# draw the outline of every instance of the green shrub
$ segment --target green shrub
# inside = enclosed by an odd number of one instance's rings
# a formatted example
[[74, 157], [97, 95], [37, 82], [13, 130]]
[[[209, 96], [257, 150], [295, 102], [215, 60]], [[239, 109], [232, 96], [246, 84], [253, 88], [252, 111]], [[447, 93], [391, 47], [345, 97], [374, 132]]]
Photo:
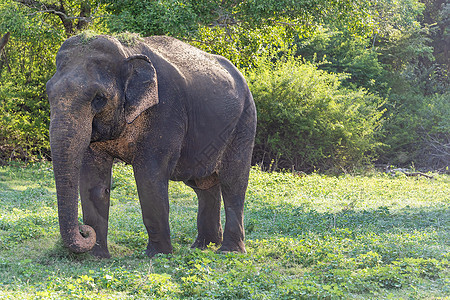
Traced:
[[49, 115], [49, 107], [45, 91], [45, 84], [54, 72], [54, 64], [56, 52], [63, 40], [63, 33], [52, 26], [51, 21], [45, 23], [29, 10], [14, 1], [6, 0], [0, 4], [0, 34], [8, 31], [12, 34], [5, 48], [5, 55], [0, 58], [0, 158], [29, 158], [34, 157], [41, 158], [49, 155], [49, 140], [48, 135]]
[[389, 114], [388, 119], [383, 130], [385, 134], [384, 142], [388, 147], [385, 148], [382, 156], [382, 160], [395, 165], [409, 165], [413, 164], [418, 167], [432, 169], [442, 169], [448, 166], [450, 159], [450, 100], [450, 92], [428, 96], [424, 96], [423, 94], [410, 92], [405, 94], [392, 96], [392, 105], [388, 108]]
[[379, 60], [379, 55], [373, 45], [373, 37], [369, 36], [356, 36], [347, 30], [340, 28], [330, 28], [326, 26], [319, 28], [308, 36], [301, 37], [296, 41], [297, 47], [297, 54], [309, 61], [324, 60], [318, 68], [333, 73], [348, 73], [349, 75], [343, 82], [343, 86], [355, 86], [367, 88], [371, 92], [384, 97], [388, 95], [389, 87], [387, 80], [385, 76], [383, 66]]
[[258, 126], [254, 157], [254, 162], [268, 167], [273, 162], [272, 169], [282, 168], [313, 171], [313, 169], [346, 168], [354, 166], [371, 158], [371, 154], [379, 145], [376, 136], [377, 131], [381, 124], [382, 112], [379, 108], [382, 103], [382, 99], [362, 89], [351, 89], [341, 86], [341, 80], [346, 78], [346, 74], [333, 74], [318, 69], [317, 65], [301, 61], [294, 58], [281, 58], [274, 63], [266, 56], [261, 61], [257, 68], [250, 70], [247, 75], [249, 85], [257, 106], [258, 116]]

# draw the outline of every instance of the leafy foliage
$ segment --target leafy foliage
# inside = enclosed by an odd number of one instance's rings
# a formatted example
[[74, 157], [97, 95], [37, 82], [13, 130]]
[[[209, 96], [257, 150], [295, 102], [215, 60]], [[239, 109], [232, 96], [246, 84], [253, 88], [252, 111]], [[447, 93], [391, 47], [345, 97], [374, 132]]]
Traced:
[[363, 36], [353, 37], [350, 32], [336, 28], [321, 27], [312, 34], [296, 40], [297, 49], [296, 54], [311, 62], [320, 61], [319, 68], [332, 73], [344, 73], [349, 74], [343, 80], [344, 85], [351, 88], [363, 87], [374, 93], [384, 97], [388, 96], [389, 92], [389, 85], [386, 81], [383, 65], [379, 59], [379, 53], [371, 46], [372, 38]]
[[[0, 5], [0, 33], [11, 32], [11, 37], [0, 59], [0, 160], [17, 159], [37, 159], [50, 158], [50, 152], [48, 130], [50, 114], [45, 85], [55, 71], [55, 59], [56, 53], [65, 38], [87, 28], [93, 24], [101, 28], [91, 10], [91, 1], [61, 1], [57, 4], [53, 1], [22, 1], [4, 0]], [[93, 10], [98, 14], [100, 6]]]
[[103, 7], [97, 0], [61, 0], [57, 1], [49, 0], [35, 0], [31, 1], [27, 0], [14, 0], [13, 2], [20, 3], [22, 8], [26, 8], [30, 11], [30, 15], [33, 15], [46, 22], [64, 31], [67, 38], [82, 31], [89, 29], [89, 27], [94, 26], [101, 28], [99, 20], [104, 12]]
[[62, 32], [33, 15], [30, 10], [8, 0], [0, 3], [0, 32], [11, 31], [11, 37], [5, 49], [5, 55], [0, 64], [0, 78], [2, 83], [0, 87], [0, 139], [2, 146], [2, 156], [7, 155], [11, 157], [37, 157], [42, 158], [48, 155], [49, 147], [48, 137], [49, 107], [45, 92], [45, 84], [54, 71], [54, 60], [56, 52], [63, 39]]
[[[310, 61], [322, 60], [318, 68], [337, 73], [345, 72], [349, 74], [342, 84], [353, 89], [361, 86], [386, 99], [383, 130], [380, 139], [385, 146], [377, 150], [379, 163], [402, 165], [414, 165], [420, 168], [439, 168], [443, 170], [448, 166], [448, 132], [442, 129], [438, 135], [431, 134], [431, 129], [443, 120], [448, 118], [448, 110], [444, 108], [433, 116], [428, 108], [437, 100], [448, 99], [449, 80], [444, 69], [449, 68], [434, 62], [433, 33], [436, 29], [430, 23], [433, 18], [441, 24], [445, 23], [436, 7], [425, 1], [427, 10], [434, 6], [434, 17], [426, 13], [428, 23], [419, 23], [420, 16], [425, 7], [416, 1], [405, 0], [396, 2], [379, 1], [371, 8], [374, 25], [372, 34], [354, 36], [343, 27], [326, 25], [313, 34], [299, 38], [296, 42], [298, 53]], [[441, 12], [445, 11], [445, 6], [441, 6]]]
[[345, 76], [328, 73], [317, 69], [316, 65], [291, 58], [280, 59], [274, 64], [267, 58], [260, 62], [259, 66], [251, 70], [248, 75], [248, 81], [258, 109], [258, 128], [256, 146], [254, 158], [256, 163], [260, 163], [267, 167], [274, 161], [273, 168], [308, 170], [315, 168], [326, 169], [339, 166], [343, 168], [358, 164], [377, 146], [376, 133], [383, 112], [378, 109], [382, 103], [380, 98], [367, 92], [363, 89], [353, 90], [341, 86], [341, 80]]
[[129, 0], [125, 1], [103, 1], [111, 15], [106, 19], [106, 23], [113, 32], [131, 31], [139, 33], [145, 36], [167, 34], [186, 40], [198, 47], [209, 52], [225, 56], [240, 68], [246, 68], [252, 65], [258, 52], [266, 48], [289, 44], [296, 35], [314, 31], [317, 25], [324, 23], [340, 23], [351, 31], [367, 30], [368, 8], [371, 1], [257, 1], [221, 1], [217, 0], [183, 1], [162, 0], [158, 1], [140, 1]]
[[[64, 38], [88, 29], [101, 33], [114, 34], [127, 38], [126, 30], [144, 35], [166, 34], [178, 37], [210, 53], [222, 55], [232, 61], [243, 73], [254, 74], [267, 53], [279, 53], [271, 58], [274, 63], [287, 55], [308, 61], [302, 68], [310, 67], [327, 72], [318, 77], [334, 76], [339, 79], [339, 84], [331, 84], [334, 98], [323, 102], [324, 117], [318, 117], [290, 106], [291, 116], [288, 122], [300, 124], [322, 119], [321, 135], [316, 135], [312, 144], [299, 144], [301, 139], [311, 134], [311, 126], [290, 129], [290, 141], [283, 141], [271, 134], [260, 132], [259, 136], [269, 136], [273, 147], [264, 158], [265, 163], [284, 161], [284, 167], [296, 166], [305, 170], [346, 167], [359, 162], [378, 158], [378, 164], [414, 165], [421, 168], [439, 168], [444, 171], [448, 164], [448, 132], [442, 124], [448, 117], [445, 101], [450, 83], [448, 75], [448, 48], [449, 6], [445, 1], [411, 0], [389, 1], [272, 1], [266, 0], [224, 1], [220, 0], [183, 1], [161, 0], [157, 1], [59, 0], [5, 0], [0, 5], [0, 33], [11, 32], [11, 39], [0, 57], [0, 156], [2, 160], [13, 158], [38, 159], [49, 156], [48, 133], [49, 110], [45, 93], [45, 83], [54, 71], [54, 55]], [[370, 110], [354, 112], [341, 102], [348, 103], [353, 96], [359, 108], [375, 108], [384, 98], [383, 117], [371, 115]], [[305, 161], [293, 161], [293, 157], [304, 158], [305, 150], [312, 155]], [[254, 161], [262, 161], [261, 151], [255, 153]], [[294, 88], [290, 96], [302, 92]], [[372, 132], [382, 124], [383, 131]], [[317, 87], [318, 93], [329, 83]], [[369, 119], [359, 118], [365, 114], [370, 115]], [[330, 125], [323, 125], [325, 120], [331, 120]], [[269, 130], [261, 121], [260, 128]], [[335, 121], [337, 117], [351, 119]], [[275, 125], [278, 120], [267, 120]], [[292, 152], [296, 146], [300, 153]], [[269, 128], [274, 133], [278, 128]], [[288, 155], [291, 161], [283, 160]], [[367, 144], [362, 137], [368, 137]], [[300, 121], [304, 117], [312, 119]], [[443, 108], [437, 111], [434, 106]], [[317, 141], [322, 138], [330, 140]]]
[[366, 10], [371, 1], [292, 1], [287, 0], [279, 1], [223, 1], [219, 0], [181, 1], [162, 0], [158, 1], [140, 1], [128, 0], [126, 1], [103, 1], [107, 6], [107, 10], [112, 13], [109, 19], [110, 25], [113, 30], [123, 31], [125, 30], [138, 32], [144, 35], [166, 34], [182, 36], [195, 36], [195, 31], [204, 26], [222, 27], [239, 26], [250, 28], [256, 28], [264, 24], [284, 23], [283, 21], [290, 22], [296, 27], [319, 24], [325, 22], [345, 21], [349, 26], [360, 27], [364, 25], [364, 21], [367, 16]]
[[385, 141], [390, 146], [381, 157], [385, 160], [389, 160], [393, 164], [401, 165], [416, 161], [419, 167], [426, 166], [437, 169], [447, 166], [450, 159], [450, 129], [448, 125], [450, 121], [450, 94], [448, 93], [438, 94], [428, 96], [411, 93], [391, 96], [393, 106], [389, 108], [390, 114], [388, 120], [385, 124], [383, 131], [386, 135]]

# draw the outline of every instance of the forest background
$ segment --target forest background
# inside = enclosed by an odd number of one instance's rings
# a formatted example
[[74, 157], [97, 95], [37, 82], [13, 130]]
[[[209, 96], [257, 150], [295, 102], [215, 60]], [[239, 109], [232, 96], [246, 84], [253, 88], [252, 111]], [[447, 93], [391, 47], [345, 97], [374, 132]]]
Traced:
[[171, 35], [211, 53], [223, 55], [234, 63], [246, 77], [258, 108], [258, 129], [253, 162], [268, 170], [285, 169], [309, 172], [316, 171], [347, 172], [366, 165], [403, 166], [447, 172], [450, 159], [450, 98], [448, 73], [450, 68], [450, 1], [444, 0], [361, 0], [330, 1], [250, 0], [200, 0], [196, 1], [142, 0], [3, 0], [0, 4], [0, 35], [10, 32], [9, 42], [0, 54], [0, 158], [2, 163], [14, 159], [39, 160], [51, 158], [48, 135], [49, 107], [44, 86], [55, 70], [55, 54], [65, 39], [76, 34], [111, 34], [124, 41], [135, 38], [153, 35]]

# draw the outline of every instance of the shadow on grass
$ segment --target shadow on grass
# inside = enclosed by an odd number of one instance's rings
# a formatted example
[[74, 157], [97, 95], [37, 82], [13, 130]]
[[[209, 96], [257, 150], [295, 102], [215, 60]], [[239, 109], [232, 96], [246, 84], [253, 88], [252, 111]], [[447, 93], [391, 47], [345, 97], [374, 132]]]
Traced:
[[345, 229], [357, 232], [393, 233], [398, 231], [433, 230], [448, 233], [447, 243], [450, 238], [450, 209], [444, 206], [438, 207], [425, 207], [415, 208], [407, 207], [396, 210], [391, 210], [386, 207], [382, 206], [372, 210], [350, 210], [337, 213], [318, 212], [313, 209], [291, 206], [286, 204], [276, 207], [268, 207], [255, 210], [249, 209], [246, 212], [246, 227], [247, 233], [254, 234], [259, 232], [294, 237], [309, 232], [320, 235], [330, 233], [337, 229]]

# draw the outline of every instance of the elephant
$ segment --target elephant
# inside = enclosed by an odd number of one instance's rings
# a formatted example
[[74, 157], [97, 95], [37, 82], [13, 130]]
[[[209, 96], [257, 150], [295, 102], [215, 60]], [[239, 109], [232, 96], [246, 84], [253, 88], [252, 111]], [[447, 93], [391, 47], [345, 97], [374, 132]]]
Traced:
[[[56, 57], [56, 72], [46, 85], [50, 108], [50, 143], [57, 198], [60, 233], [65, 246], [71, 251], [77, 253], [88, 252], [99, 258], [110, 258], [107, 239], [113, 161], [120, 160], [132, 166], [144, 224], [148, 234], [148, 244], [145, 252], [150, 258], [159, 253], [173, 253], [170, 235], [168, 181], [182, 181], [194, 190], [198, 199], [197, 236], [191, 247], [205, 249], [211, 242], [219, 246], [218, 252], [245, 252], [243, 215], [245, 195], [247, 189], [256, 129], [256, 112], [254, 100], [243, 76], [232, 63], [223, 57], [207, 53], [174, 38], [166, 36], [134, 37], [131, 42], [117, 37], [105, 35], [87, 36], [82, 34], [68, 38], [61, 46]], [[78, 224], [78, 196], [80, 196], [84, 224]], [[220, 215], [222, 199], [225, 213], [225, 225], [223, 230]]]

